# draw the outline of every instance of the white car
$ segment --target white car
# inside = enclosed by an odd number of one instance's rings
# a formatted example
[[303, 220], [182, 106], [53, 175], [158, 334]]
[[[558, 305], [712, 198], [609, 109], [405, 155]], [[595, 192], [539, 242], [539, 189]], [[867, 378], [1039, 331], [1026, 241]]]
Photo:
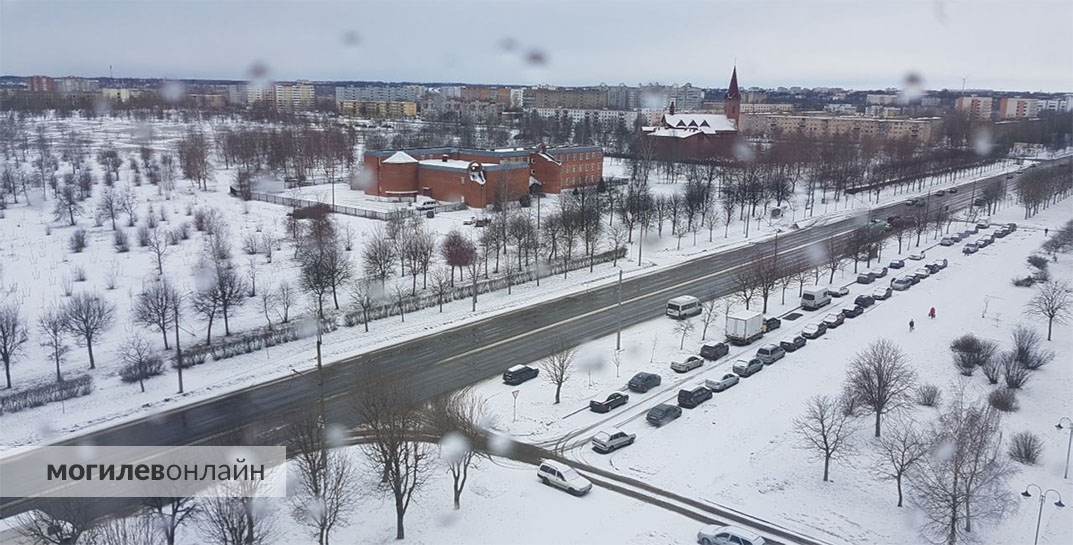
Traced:
[[739, 377], [733, 373], [727, 373], [720, 380], [706, 379], [704, 383], [705, 387], [714, 392], [721, 392], [739, 383]]
[[623, 447], [631, 445], [635, 441], [636, 435], [624, 432], [616, 428], [610, 428], [600, 431], [595, 434], [591, 441], [593, 450], [602, 454], [606, 454]]
[[931, 273], [928, 268], [924, 267], [919, 267], [921, 268], [916, 269], [913, 274], [916, 278], [921, 280], [930, 277]]
[[926, 257], [925, 256], [923, 252], [919, 253], [914, 253], [909, 255], [907, 259], [919, 261], [924, 259]]
[[585, 495], [591, 490], [592, 486], [591, 482], [580, 474], [573, 468], [559, 462], [551, 460], [545, 460], [540, 465], [538, 469], [538, 477], [544, 484], [562, 489], [574, 495], [579, 496]]
[[876, 288], [872, 293], [872, 297], [876, 300], [886, 300], [892, 295], [891, 288], [887, 287]]
[[672, 362], [671, 369], [676, 372], [681, 373], [689, 372], [702, 366], [704, 360], [700, 356], [692, 355], [686, 358], [685, 360]]
[[758, 534], [750, 530], [733, 526], [723, 526], [709, 525], [704, 527], [698, 532], [697, 541], [702, 545], [765, 545], [766, 540]]

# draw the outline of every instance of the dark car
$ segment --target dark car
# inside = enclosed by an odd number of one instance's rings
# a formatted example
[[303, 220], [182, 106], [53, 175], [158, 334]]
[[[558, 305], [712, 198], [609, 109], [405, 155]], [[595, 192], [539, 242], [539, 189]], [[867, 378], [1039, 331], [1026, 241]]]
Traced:
[[603, 400], [590, 400], [589, 408], [592, 412], [601, 413], [606, 413], [613, 409], [624, 405], [628, 402], [629, 396], [625, 394], [616, 392], [610, 394]]
[[863, 308], [871, 307], [875, 302], [874, 297], [867, 295], [859, 295], [854, 299], [854, 304]]
[[538, 369], [524, 365], [516, 365], [503, 373], [503, 382], [509, 385], [519, 385], [538, 376]]
[[958, 193], [958, 189], [957, 187], [953, 187], [947, 190], [947, 192], [951, 194], [955, 194]]
[[934, 263], [928, 263], [930, 264], [925, 264], [924, 266], [931, 274], [935, 274], [939, 272], [941, 268], [938, 264]]
[[774, 317], [765, 319], [764, 324], [765, 328], [765, 332], [769, 332], [781, 327], [781, 319]]
[[651, 389], [660, 385], [661, 383], [661, 376], [652, 373], [640, 372], [631, 378], [627, 385], [629, 390], [638, 393], [645, 393]]
[[721, 358], [729, 353], [729, 346], [725, 343], [719, 342], [721, 343], [708, 344], [704, 344], [701, 349], [700, 352], [701, 357], [710, 360], [715, 360]]
[[847, 306], [842, 309], [842, 315], [848, 318], [854, 318], [861, 315], [865, 309], [859, 305], [855, 305], [853, 306]]
[[801, 336], [797, 336], [790, 340], [784, 340], [779, 343], [783, 350], [787, 352], [793, 352], [802, 347], [805, 346], [806, 342], [807, 342], [805, 338]]
[[659, 427], [674, 420], [681, 416], [681, 408], [674, 405], [664, 404], [660, 404], [649, 410], [646, 415], [646, 420], [653, 426]]
[[683, 408], [691, 409], [695, 408], [705, 401], [712, 399], [712, 391], [702, 386], [688, 390], [684, 389], [679, 391], [678, 396], [678, 405]]
[[900, 269], [904, 267], [905, 265], [904, 260], [899, 259], [897, 260], [892, 260], [888, 265], [889, 268], [894, 269]]
[[947, 191], [943, 190], [939, 190], [935, 192], [935, 196], [936, 196], [940, 197], [945, 195]]

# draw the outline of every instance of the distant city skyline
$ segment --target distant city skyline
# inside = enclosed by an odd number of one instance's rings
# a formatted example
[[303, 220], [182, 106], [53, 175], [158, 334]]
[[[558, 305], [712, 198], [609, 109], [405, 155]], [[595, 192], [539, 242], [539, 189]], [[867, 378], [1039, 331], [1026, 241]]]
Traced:
[[114, 77], [181, 79], [251, 79], [260, 68], [274, 80], [430, 82], [530, 85], [612, 85], [657, 82], [723, 88], [735, 63], [743, 87], [838, 87], [850, 89], [900, 88], [911, 73], [920, 76], [926, 89], [967, 88], [1033, 92], [1073, 92], [1073, 3], [1047, 0], [1016, 3], [928, 1], [850, 3], [841, 1], [681, 2], [497, 2], [464, 0], [447, 3], [415, 2], [123, 2], [119, 1], [35, 2], [0, 0], [0, 75], [107, 76], [111, 65]]

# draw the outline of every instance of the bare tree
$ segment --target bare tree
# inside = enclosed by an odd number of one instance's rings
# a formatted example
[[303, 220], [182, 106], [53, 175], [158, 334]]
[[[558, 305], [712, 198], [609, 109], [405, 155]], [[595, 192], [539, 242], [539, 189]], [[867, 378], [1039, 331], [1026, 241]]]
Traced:
[[87, 347], [90, 365], [90, 369], [95, 369], [95, 362], [93, 352], [93, 341], [110, 328], [114, 321], [115, 306], [95, 294], [80, 293], [68, 298], [63, 307], [63, 321], [66, 331], [76, 337], [79, 343]]
[[10, 369], [16, 358], [24, 352], [24, 345], [28, 340], [28, 332], [26, 324], [20, 314], [19, 306], [12, 304], [0, 305], [0, 360], [3, 360], [6, 382], [6, 388], [12, 388]]
[[120, 195], [111, 187], [103, 187], [97, 203], [97, 212], [101, 215], [109, 218], [111, 222], [112, 230], [116, 230], [116, 222], [117, 218], [121, 212]]
[[812, 397], [808, 402], [805, 415], [794, 421], [795, 432], [800, 440], [799, 447], [810, 452], [824, 463], [823, 482], [829, 481], [829, 469], [831, 461], [845, 459], [855, 452], [852, 437], [854, 426], [849, 412], [845, 411], [841, 400], [824, 395]]
[[146, 240], [146, 246], [149, 250], [154, 255], [158, 269], [158, 274], [163, 276], [163, 260], [170, 247], [164, 230], [161, 228], [159, 229], [150, 229], [148, 238]]
[[441, 267], [432, 272], [432, 291], [436, 294], [439, 312], [442, 312], [444, 300], [451, 289], [452, 277], [453, 273]]
[[[144, 379], [152, 374], [158, 374], [162, 363], [160, 358], [156, 354], [149, 342], [139, 335], [131, 335], [124, 343], [120, 349], [121, 358], [125, 365], [132, 369], [142, 392], [145, 393]], [[157, 370], [152, 370], [155, 365]]]
[[69, 347], [66, 343], [66, 331], [63, 312], [61, 308], [49, 307], [38, 319], [37, 325], [44, 338], [41, 345], [49, 350], [49, 356], [55, 364], [57, 382], [63, 382], [60, 367], [65, 355], [69, 351]]
[[60, 501], [48, 502], [47, 509], [33, 511], [17, 516], [15, 532], [36, 544], [67, 545], [78, 543], [83, 536], [92, 536], [94, 528], [95, 516], [88, 502], [65, 498]]
[[175, 545], [178, 529], [185, 523], [195, 518], [200, 508], [192, 497], [155, 497], [147, 498], [144, 502], [156, 525], [164, 535], [166, 545]]
[[56, 221], [68, 220], [71, 226], [76, 225], [76, 216], [81, 215], [84, 211], [81, 201], [79, 201], [75, 186], [71, 184], [65, 184], [57, 190], [53, 213]]
[[1047, 340], [1051, 342], [1054, 323], [1065, 324], [1073, 312], [1073, 291], [1067, 281], [1060, 281], [1050, 280], [1039, 285], [1033, 298], [1027, 303], [1025, 311], [1026, 314], [1046, 319], [1048, 323], [1048, 329]]
[[395, 246], [382, 229], [377, 228], [368, 238], [363, 248], [363, 266], [366, 276], [378, 279], [383, 287], [386, 283], [386, 279], [392, 275], [397, 256]]
[[460, 499], [469, 478], [469, 470], [477, 458], [483, 456], [479, 447], [483, 438], [482, 421], [487, 425], [488, 414], [484, 401], [466, 390], [437, 397], [430, 404], [430, 419], [434, 433], [440, 437], [440, 456], [452, 478], [452, 492], [454, 509], [460, 509]]
[[555, 404], [560, 403], [560, 397], [562, 386], [571, 378], [576, 353], [576, 349], [562, 347], [560, 350], [547, 357], [540, 362], [539, 366], [546, 380], [555, 386]]
[[279, 311], [279, 318], [282, 323], [288, 323], [290, 316], [290, 310], [297, 302], [297, 296], [296, 291], [289, 282], [283, 280], [277, 288], [275, 296], [275, 301]]
[[916, 374], [908, 365], [905, 354], [893, 343], [884, 339], [873, 342], [857, 354], [848, 371], [846, 387], [855, 405], [865, 409], [875, 416], [874, 433], [877, 438], [881, 436], [881, 420], [884, 415], [911, 403], [911, 395], [916, 382]]
[[702, 306], [701, 322], [703, 327], [701, 340], [705, 340], [708, 329], [720, 312], [722, 307], [721, 302], [716, 299], [712, 299], [703, 303]]
[[162, 545], [164, 542], [153, 520], [149, 517], [142, 513], [137, 513], [131, 516], [112, 518], [101, 523], [92, 530], [92, 544], [97, 545]]
[[374, 475], [380, 475], [378, 487], [393, 497], [396, 514], [396, 539], [405, 539], [404, 523], [405, 515], [417, 491], [421, 489], [427, 480], [434, 447], [417, 433], [423, 426], [423, 413], [401, 384], [382, 379], [382, 375], [363, 377], [358, 384], [359, 394], [355, 396], [357, 412], [364, 423], [367, 441], [360, 446], [371, 463]]
[[328, 545], [332, 532], [347, 525], [358, 498], [356, 469], [346, 451], [342, 449], [333, 449], [327, 438], [325, 422], [320, 415], [308, 414], [290, 426], [290, 448], [294, 453], [293, 462], [297, 475], [297, 489], [290, 497], [292, 512], [295, 520], [308, 529], [311, 536], [317, 540], [318, 545]]
[[735, 298], [744, 305], [748, 310], [752, 300], [757, 296], [759, 288], [758, 280], [751, 268], [740, 270], [734, 275], [734, 282]]
[[132, 309], [132, 318], [135, 323], [151, 328], [155, 328], [161, 333], [165, 350], [170, 349], [168, 339], [169, 327], [173, 325], [174, 311], [173, 306], [176, 302], [178, 294], [174, 288], [162, 281], [155, 283], [141, 292], [138, 296]]
[[695, 330], [695, 325], [691, 319], [679, 320], [674, 325], [674, 332], [680, 336], [680, 350], [684, 349], [684, 343], [687, 336]]
[[915, 428], [916, 423], [909, 419], [904, 419], [896, 421], [879, 441], [879, 450], [877, 462], [874, 467], [879, 477], [885, 480], [895, 480], [898, 494], [897, 507], [903, 507], [903, 482], [911, 471], [924, 459], [928, 452], [928, 443], [926, 437]]
[[275, 532], [275, 521], [264, 498], [254, 497], [254, 488], [261, 484], [255, 481], [241, 481], [229, 486], [244, 490], [237, 494], [214, 497], [207, 497], [201, 500], [200, 508], [196, 518], [200, 534], [207, 541], [222, 545], [264, 545], [270, 541]]
[[362, 312], [363, 319], [362, 319], [365, 332], [369, 332], [369, 314], [372, 308], [376, 304], [377, 298], [377, 294], [369, 280], [362, 278], [356, 278], [349, 284], [349, 292], [352, 302], [360, 308]]

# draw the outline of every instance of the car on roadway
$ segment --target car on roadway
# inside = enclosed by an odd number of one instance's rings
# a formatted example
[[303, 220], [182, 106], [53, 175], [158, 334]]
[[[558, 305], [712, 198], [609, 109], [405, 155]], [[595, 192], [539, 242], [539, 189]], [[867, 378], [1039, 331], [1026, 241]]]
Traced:
[[952, 187], [947, 190], [947, 192], [951, 194], [955, 194], [958, 193], [958, 188], [956, 187]]
[[978, 230], [981, 229], [988, 229], [992, 226], [988, 220], [982, 220], [976, 223], [976, 227]]
[[863, 308], [871, 307], [875, 302], [874, 296], [868, 295], [863, 294], [858, 296], [854, 300], [854, 304]]
[[935, 192], [934, 195], [938, 197], [945, 196], [946, 192], [945, 190], [940, 189]]
[[999, 238], [1003, 238], [1009, 234], [1009, 230], [1004, 227], [999, 229], [994, 233], [995, 237]]
[[801, 335], [807, 339], [813, 340], [818, 338], [827, 332], [827, 326], [823, 322], [817, 323], [807, 324], [803, 329]]
[[629, 395], [618, 392], [613, 392], [602, 399], [596, 399], [590, 400], [589, 408], [592, 412], [599, 413], [608, 413], [613, 409], [625, 405], [629, 399]]
[[764, 331], [769, 332], [781, 328], [781, 320], [776, 317], [771, 317], [764, 320]]
[[719, 380], [709, 379], [705, 380], [704, 386], [713, 392], [721, 392], [739, 383], [740, 379], [739, 376], [733, 373], [726, 373]]
[[834, 329], [840, 326], [844, 323], [845, 318], [840, 311], [835, 313], [830, 313], [824, 316], [821, 322], [826, 325], [828, 329]]
[[846, 318], [854, 318], [861, 315], [864, 311], [863, 307], [859, 305], [855, 305], [851, 306], [846, 306], [841, 309], [841, 314]]
[[885, 300], [892, 296], [892, 289], [889, 287], [881, 287], [876, 289], [872, 292], [871, 297], [876, 301]]
[[677, 400], [679, 407], [689, 409], [695, 408], [704, 402], [712, 398], [712, 391], [703, 386], [698, 386], [690, 389], [683, 389], [678, 392]]
[[723, 342], [719, 342], [720, 343], [705, 344], [701, 347], [700, 354], [703, 358], [710, 360], [715, 360], [721, 358], [729, 353], [729, 346]]
[[960, 242], [963, 238], [960, 233], [953, 233], [948, 236], [955, 242]]
[[670, 366], [673, 371], [679, 373], [685, 373], [701, 367], [704, 361], [702, 357], [695, 355], [691, 355], [681, 361], [673, 361]]
[[894, 260], [892, 260], [888, 265], [889, 268], [894, 269], [899, 269], [904, 268], [905, 264], [904, 260], [898, 259]]
[[871, 271], [875, 278], [883, 278], [887, 276], [888, 272], [887, 267], [880, 267]]
[[766, 540], [758, 534], [749, 530], [734, 526], [728, 526], [708, 525], [701, 528], [697, 535], [697, 542], [701, 545], [766, 545]]
[[911, 276], [906, 275], [895, 278], [890, 287], [892, 290], [899, 291], [903, 291], [908, 290], [911, 286], [915, 284], [915, 278]]
[[875, 278], [873, 274], [868, 272], [858, 274], [857, 279], [856, 277], [856, 282], [860, 284], [869, 284], [874, 282]]
[[975, 254], [978, 250], [978, 246], [974, 243], [969, 243], [964, 246], [962, 250], [963, 254], [968, 255]]
[[807, 341], [803, 336], [796, 336], [791, 340], [784, 340], [779, 343], [785, 352], [794, 352], [800, 348], [804, 347]]
[[772, 364], [785, 356], [785, 350], [778, 345], [774, 344], [767, 344], [758, 348], [755, 358], [760, 360], [766, 364]]
[[942, 246], [947, 247], [952, 246], [958, 241], [953, 238], [953, 237], [948, 236], [942, 238], [939, 244]]
[[593, 450], [598, 453], [607, 454], [619, 449], [633, 444], [636, 438], [635, 434], [625, 432], [617, 428], [610, 428], [596, 432], [591, 441]]
[[592, 488], [592, 483], [573, 468], [563, 463], [552, 460], [544, 460], [538, 468], [538, 477], [543, 484], [559, 488], [577, 496], [586, 495]]
[[987, 237], [980, 237], [976, 242], [977, 246], [981, 248], [988, 246], [992, 243], [991, 239]]
[[829, 288], [827, 291], [828, 294], [833, 297], [842, 297], [848, 295], [849, 289], [845, 286], [841, 287]]
[[734, 363], [732, 369], [739, 377], [746, 378], [762, 370], [764, 366], [762, 361], [754, 358], [748, 361], [743, 360], [739, 360]]
[[661, 377], [657, 374], [645, 372], [637, 372], [629, 381], [627, 385], [629, 390], [638, 393], [645, 393], [651, 389], [660, 385], [661, 383]]
[[682, 412], [679, 406], [667, 404], [659, 404], [649, 410], [646, 414], [646, 421], [650, 424], [656, 427], [660, 427], [680, 417]]
[[915, 206], [917, 199], [910, 199], [906, 201], [904, 203], [905, 206]]
[[925, 255], [923, 251], [918, 253], [913, 253], [908, 256], [908, 259], [916, 261], [919, 261], [925, 259]]
[[1009, 232], [1016, 232], [1018, 227], [1016, 223], [1010, 222], [1012, 223], [1007, 223], [1006, 226]]
[[913, 276], [918, 280], [921, 280], [929, 277], [931, 274], [930, 270], [926, 267], [919, 267], [913, 272]]
[[519, 385], [538, 376], [539, 370], [536, 368], [525, 365], [516, 365], [513, 366], [503, 373], [503, 383], [510, 385]]

